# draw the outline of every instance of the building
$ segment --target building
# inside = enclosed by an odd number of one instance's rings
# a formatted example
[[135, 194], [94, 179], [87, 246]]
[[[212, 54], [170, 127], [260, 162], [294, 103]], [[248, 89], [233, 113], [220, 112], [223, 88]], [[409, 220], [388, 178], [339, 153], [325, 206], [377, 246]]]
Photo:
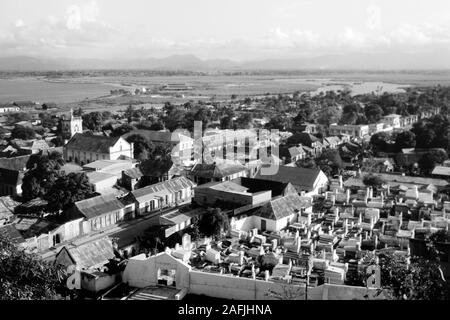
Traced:
[[22, 156], [10, 158], [0, 158], [0, 196], [5, 195], [17, 196], [21, 196], [22, 192], [22, 181], [24, 174], [26, 170], [26, 166], [31, 156], [27, 155], [26, 156]]
[[81, 233], [84, 234], [113, 227], [118, 223], [128, 218], [125, 215], [125, 205], [113, 195], [108, 194], [106, 195], [102, 195], [76, 202], [70, 210], [70, 215], [73, 217], [83, 217], [84, 219], [82, 225]]
[[74, 116], [73, 113], [73, 109], [71, 109], [70, 112], [70, 116], [63, 115], [60, 120], [62, 133], [63, 138], [67, 140], [71, 139], [75, 134], [84, 132], [83, 131], [82, 124], [82, 117], [80, 116]]
[[16, 207], [20, 205], [20, 203], [14, 200], [9, 196], [4, 196], [0, 197], [0, 226], [9, 223], [13, 221], [14, 217], [14, 211]]
[[88, 242], [79, 246], [64, 246], [57, 254], [54, 262], [67, 268], [75, 266], [81, 270], [94, 269], [102, 266], [115, 257], [113, 246], [111, 240], [105, 237], [97, 240]]
[[144, 175], [141, 169], [137, 167], [131, 169], [125, 170], [122, 173], [121, 182], [122, 186], [129, 190], [133, 191], [134, 190], [138, 187], [138, 184], [140, 181], [144, 176]]
[[329, 181], [326, 175], [319, 169], [313, 169], [296, 167], [280, 166], [279, 165], [277, 173], [270, 175], [264, 175], [262, 169], [257, 173], [258, 174], [254, 177], [264, 183], [264, 181], [275, 181], [283, 183], [291, 183], [299, 194], [312, 195], [321, 193], [327, 190]]
[[179, 177], [166, 181], [165, 181], [132, 191], [125, 197], [125, 201], [135, 203], [135, 209], [137, 214], [140, 215], [148, 214], [162, 209], [176, 206], [179, 204], [191, 201], [193, 188], [197, 185], [185, 177]]
[[0, 107], [0, 113], [19, 112], [20, 111], [20, 107], [13, 105], [3, 105], [1, 106]]
[[235, 179], [241, 177], [247, 177], [248, 175], [247, 168], [239, 163], [232, 161], [219, 161], [211, 164], [201, 163], [194, 166], [189, 174], [193, 181], [198, 184], [206, 183], [216, 181], [227, 181]]
[[120, 137], [110, 137], [77, 133], [66, 143], [63, 149], [64, 159], [68, 162], [74, 162], [83, 165], [99, 160], [115, 160], [124, 157], [132, 159], [134, 154], [133, 143], [129, 143], [124, 139]]
[[242, 231], [249, 231], [255, 228], [262, 232], [266, 231], [277, 232], [285, 228], [291, 224], [298, 221], [298, 218], [301, 213], [312, 212], [312, 198], [306, 197], [301, 197], [296, 193], [291, 193], [291, 194], [276, 197], [255, 208], [245, 211], [240, 211], [237, 215], [233, 216], [230, 225], [233, 230]]
[[213, 207], [218, 205], [223, 206], [238, 206], [255, 205], [262, 202], [270, 201], [272, 194], [271, 190], [252, 192], [249, 187], [244, 186], [240, 179], [237, 179], [232, 181], [218, 182], [212, 182], [201, 185], [195, 188], [194, 196], [194, 200], [196, 204], [208, 207]]
[[86, 175], [89, 181], [94, 187], [94, 191], [98, 193], [103, 195], [112, 193], [119, 192], [119, 190], [114, 188], [118, 181], [117, 176], [109, 173], [98, 171], [94, 171], [92, 172], [88, 172]]
[[435, 166], [435, 167], [432, 172], [432, 175], [438, 178], [448, 179], [450, 176], [450, 167], [444, 166]]
[[362, 138], [368, 135], [369, 135], [369, 126], [367, 125], [345, 125], [331, 124], [329, 130], [330, 135], [349, 135], [355, 138]]
[[394, 128], [401, 128], [401, 120], [402, 116], [397, 114], [391, 114], [383, 117], [382, 122]]

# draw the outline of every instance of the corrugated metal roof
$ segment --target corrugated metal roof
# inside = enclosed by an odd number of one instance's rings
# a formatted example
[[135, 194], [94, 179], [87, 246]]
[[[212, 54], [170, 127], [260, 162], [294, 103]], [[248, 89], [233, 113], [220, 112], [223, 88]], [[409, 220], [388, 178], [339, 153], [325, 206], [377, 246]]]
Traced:
[[131, 192], [135, 199], [139, 202], [144, 202], [149, 201], [155, 198], [160, 197], [171, 194], [189, 187], [194, 187], [195, 183], [183, 176], [179, 177], [173, 179], [148, 186]]
[[108, 195], [103, 195], [76, 202], [75, 206], [81, 214], [82, 214], [88, 219], [89, 219], [108, 213], [120, 210], [124, 208], [124, 205], [113, 195], [106, 194]]
[[307, 208], [312, 205], [312, 199], [308, 197], [302, 197], [295, 193], [296, 194], [290, 194], [283, 197], [274, 198], [266, 204], [260, 208], [255, 211], [255, 215], [257, 215], [267, 219], [276, 220], [289, 216], [296, 213], [299, 213], [302, 207]]
[[115, 257], [111, 240], [105, 237], [76, 247], [66, 249], [74, 260], [77, 266], [84, 268], [88, 268], [106, 263], [111, 259]]

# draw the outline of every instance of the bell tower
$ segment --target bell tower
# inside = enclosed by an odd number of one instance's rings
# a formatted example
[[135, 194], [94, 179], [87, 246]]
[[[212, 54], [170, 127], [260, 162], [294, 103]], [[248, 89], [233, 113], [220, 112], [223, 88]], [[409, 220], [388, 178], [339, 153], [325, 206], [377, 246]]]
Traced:
[[73, 111], [71, 108], [70, 113], [70, 117], [68, 120], [65, 115], [62, 117], [61, 122], [62, 134], [64, 138], [65, 139], [69, 139], [73, 137], [76, 133], [82, 133], [82, 117], [80, 116], [74, 116]]

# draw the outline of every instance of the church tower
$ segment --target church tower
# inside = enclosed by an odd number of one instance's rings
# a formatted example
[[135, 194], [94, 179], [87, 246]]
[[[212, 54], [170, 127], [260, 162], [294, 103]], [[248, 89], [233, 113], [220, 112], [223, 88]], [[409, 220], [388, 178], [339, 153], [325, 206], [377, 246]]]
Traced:
[[68, 120], [65, 115], [61, 118], [61, 122], [62, 134], [63, 138], [68, 140], [73, 137], [76, 133], [82, 133], [82, 120], [81, 116], [74, 116], [73, 113], [73, 109], [71, 109], [70, 112], [70, 117]]

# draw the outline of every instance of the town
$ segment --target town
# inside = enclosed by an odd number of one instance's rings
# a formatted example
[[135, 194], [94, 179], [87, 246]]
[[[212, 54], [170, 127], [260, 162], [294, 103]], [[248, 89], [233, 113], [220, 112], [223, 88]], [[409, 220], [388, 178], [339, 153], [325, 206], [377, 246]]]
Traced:
[[[35, 282], [36, 288], [27, 293], [12, 282], [16, 298], [44, 296], [49, 299], [151, 300], [188, 300], [200, 297], [253, 300], [448, 299], [450, 196], [450, 120], [450, 87], [410, 87], [403, 93], [375, 92], [353, 96], [347, 91], [329, 91], [315, 95], [308, 92], [243, 97], [235, 95], [221, 101], [189, 101], [183, 104], [166, 103], [145, 108], [129, 106], [120, 111], [86, 112], [82, 109], [62, 110], [56, 104], [19, 101], [0, 106], [0, 236], [2, 245], [10, 251], [2, 260], [26, 254], [47, 267], [39, 269], [44, 279]], [[189, 90], [189, 86], [171, 84], [178, 91]], [[61, 278], [52, 277], [59, 269], [65, 275]], [[55, 288], [42, 294], [42, 286]], [[412, 275], [416, 282], [405, 280]]]

